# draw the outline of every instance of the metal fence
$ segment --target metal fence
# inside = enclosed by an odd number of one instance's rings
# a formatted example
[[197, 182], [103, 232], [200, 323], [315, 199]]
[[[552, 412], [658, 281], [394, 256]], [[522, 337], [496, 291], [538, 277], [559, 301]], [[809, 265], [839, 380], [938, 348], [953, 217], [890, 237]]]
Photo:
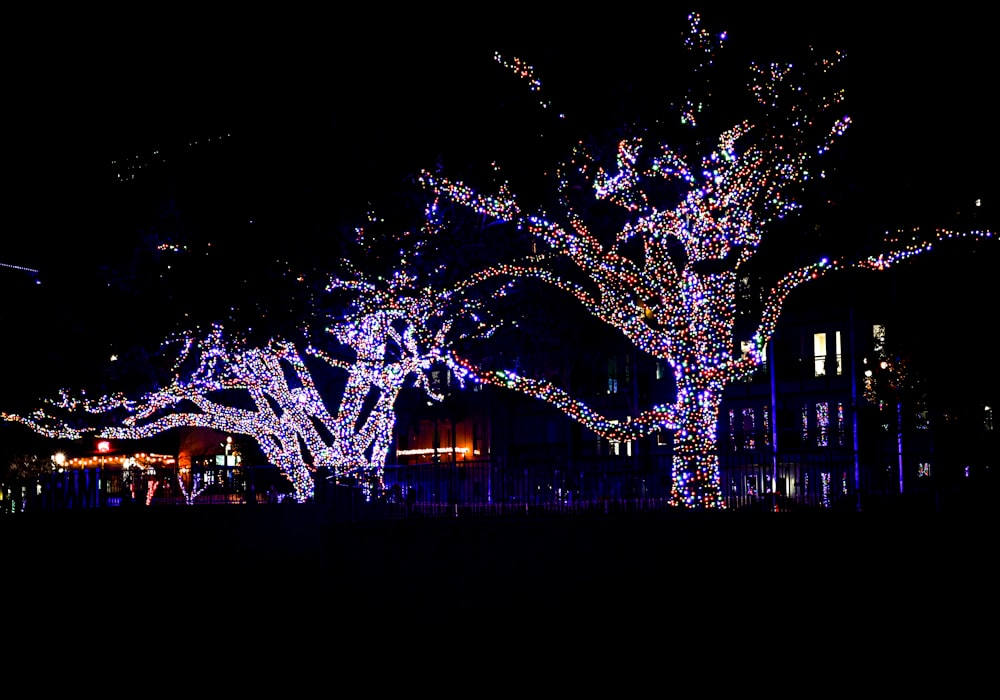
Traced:
[[[314, 501], [339, 519], [566, 513], [642, 512], [670, 508], [672, 458], [668, 454], [620, 457], [582, 458], [562, 461], [478, 460], [386, 466], [367, 481], [336, 476], [335, 470], [321, 467], [313, 471], [316, 487]], [[784, 512], [798, 510], [860, 510], [904, 501], [935, 509], [981, 502], [995, 490], [992, 474], [983, 465], [935, 465], [930, 456], [890, 454], [864, 459], [850, 450], [785, 453], [739, 451], [718, 455], [723, 500], [727, 509]], [[8, 515], [30, 511], [123, 507], [275, 505], [291, 503], [291, 485], [273, 465], [187, 469], [98, 468], [62, 470], [1, 485], [0, 512]]]

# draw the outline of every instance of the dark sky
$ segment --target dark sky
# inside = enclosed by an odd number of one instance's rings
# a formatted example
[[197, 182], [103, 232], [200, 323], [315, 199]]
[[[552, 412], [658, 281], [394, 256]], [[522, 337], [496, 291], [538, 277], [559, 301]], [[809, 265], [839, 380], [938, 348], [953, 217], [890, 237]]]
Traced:
[[[48, 243], [67, 221], [80, 221], [75, 197], [109, 176], [108, 162], [230, 133], [241, 152], [287, 164], [270, 174], [281, 184], [310, 171], [337, 183], [359, 168], [386, 167], [400, 170], [439, 146], [498, 158], [506, 154], [488, 151], [488, 135], [511, 125], [494, 123], [496, 101], [488, 94], [498, 71], [489, 59], [495, 50], [523, 53], [534, 65], [547, 90], [556, 90], [565, 74], [582, 93], [607, 98], [614, 85], [628, 82], [645, 95], [673, 89], [671, 67], [656, 59], [666, 45], [676, 45], [686, 10], [650, 12], [630, 3], [614, 5], [621, 15], [574, 10], [553, 18], [521, 17], [513, 10], [483, 17], [419, 9], [387, 26], [384, 18], [352, 13], [236, 18], [203, 14], [65, 18], [55, 28], [35, 17], [10, 30], [23, 40], [5, 49], [5, 117], [9, 144], [4, 208], [25, 236], [5, 236], [4, 244], [53, 251]], [[991, 91], [998, 69], [989, 19], [950, 3], [925, 12], [840, 12], [825, 3], [821, 9], [795, 11], [701, 10], [705, 26], [727, 28], [732, 49], [763, 59], [811, 44], [846, 47], [849, 54], [848, 100], [859, 142], [857, 169], [877, 173], [896, 188], [901, 180], [921, 192], [931, 183], [943, 187], [976, 187], [969, 170], [997, 161]], [[329, 205], [333, 193], [321, 192]]]
[[[323, 256], [321, 232], [361, 211], [407, 174], [443, 155], [447, 163], [502, 161], [526, 156], [509, 145], [531, 124], [498, 95], [502, 73], [490, 59], [496, 49], [533, 62], [547, 95], [563, 96], [568, 114], [629, 99], [655, 102], [659, 92], [676, 92], [676, 72], [662, 61], [664, 45], [678, 45], [687, 10], [617, 3], [599, 12], [580, 4], [543, 19], [517, 7], [421, 6], [401, 15], [391, 10], [210, 16], [203, 12], [99, 16], [15, 16], [7, 29], [17, 40], [4, 46], [6, 150], [3, 204], [6, 220], [0, 262], [86, 276], [148, 224], [167, 193], [185, 210], [213, 211], [226, 220], [255, 220], [261, 233], [244, 250], [264, 256], [290, 243]], [[997, 197], [994, 89], [998, 67], [990, 16], [951, 4], [905, 13], [846, 11], [827, 3], [821, 8], [793, 12], [701, 8], [705, 27], [728, 29], [732, 50], [766, 61], [812, 44], [848, 50], [848, 111], [854, 119], [846, 165], [879, 210], [873, 217], [917, 207], [966, 208], [975, 197]], [[114, 161], [151, 164], [133, 183], [118, 182]], [[108, 315], [80, 305], [70, 314], [96, 320], [75, 327], [98, 329]], [[51, 307], [32, 308], [31, 296], [18, 296], [16, 317], [51, 313]], [[190, 164], [177, 170], [156, 169], [157, 160]]]
[[[226, 153], [235, 175], [252, 173], [261, 190], [274, 185], [298, 196], [315, 196], [323, 209], [350, 207], [327, 187], [341, 185], [362, 196], [375, 181], [374, 171], [402, 172], [420, 166], [439, 149], [471, 158], [509, 158], [497, 133], [511, 129], [507, 112], [499, 116], [493, 91], [499, 72], [490, 60], [493, 50], [520, 53], [533, 62], [546, 90], [571, 84], [581, 102], [622, 95], [621, 83], [636, 86], [629, 94], [654, 95], [674, 88], [671, 67], [656, 58], [667, 44], [676, 45], [686, 11], [647, 10], [627, 3], [614, 5], [620, 14], [574, 12], [546, 19], [498, 11], [486, 19], [440, 10], [414, 10], [387, 26], [382, 16], [324, 14], [237, 18], [204, 14], [66, 18], [55, 28], [34, 17], [11, 29], [23, 41], [5, 50], [5, 116], [9, 144], [4, 209], [14, 222], [0, 249], [0, 262], [25, 258], [42, 266], [58, 249], [52, 241], [81, 235], [100, 248], [102, 219], [109, 208], [121, 207], [120, 193], [102, 200], [91, 195], [112, 179], [111, 159], [146, 158], [156, 149], [170, 157], [179, 145], [197, 142], [207, 152], [211, 139], [227, 134], [233, 151]], [[793, 12], [702, 9], [705, 26], [727, 28], [732, 49], [764, 60], [810, 44], [845, 47], [849, 54], [848, 108], [855, 119], [851, 166], [866, 177], [921, 199], [936, 187], [951, 196], [959, 189], [982, 197], [982, 176], [997, 158], [991, 90], [998, 68], [987, 18], [950, 3], [929, 13], [839, 12], [824, 3], [823, 8]]]

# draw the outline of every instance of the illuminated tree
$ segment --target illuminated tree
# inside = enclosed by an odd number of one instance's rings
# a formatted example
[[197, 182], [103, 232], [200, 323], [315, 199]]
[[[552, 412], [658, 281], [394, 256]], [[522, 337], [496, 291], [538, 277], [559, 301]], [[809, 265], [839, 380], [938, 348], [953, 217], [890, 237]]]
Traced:
[[[56, 420], [50, 411], [2, 417], [55, 437], [79, 435], [89, 429], [110, 437], [144, 437], [178, 425], [202, 425], [253, 436], [266, 456], [294, 482], [297, 499], [308, 498], [312, 488], [310, 469], [328, 465], [336, 475], [361, 474], [365, 483], [377, 483], [395, 421], [395, 402], [401, 388], [413, 382], [435, 398], [425, 373], [436, 364], [449, 366], [461, 382], [468, 376], [545, 400], [603, 437], [620, 442], [665, 429], [674, 432], [673, 502], [691, 508], [722, 508], [715, 428], [724, 388], [759, 369], [788, 295], [806, 282], [851, 266], [877, 271], [929, 249], [934, 242], [959, 235], [945, 231], [894, 235], [880, 252], [853, 262], [829, 254], [793, 263], [774, 274], [746, 353], [736, 354], [735, 323], [738, 289], [764, 252], [777, 253], [794, 245], [765, 246], [785, 219], [800, 209], [799, 196], [826, 175], [814, 166], [849, 127], [850, 119], [839, 112], [844, 92], [827, 83], [845, 56], [837, 54], [800, 70], [789, 64], [751, 65], [750, 95], [754, 116], [713, 125], [708, 117], [709, 81], [699, 81], [677, 106], [679, 117], [671, 128], [712, 134], [675, 147], [651, 129], [628, 129], [608, 155], [595, 143], [579, 142], [555, 172], [555, 206], [523, 207], [507, 181], [480, 191], [440, 172], [423, 172], [419, 180], [433, 196], [418, 232], [400, 226], [398, 238], [369, 237], [366, 228], [357, 233], [361, 252], [345, 258], [327, 286], [332, 310], [313, 309], [303, 324], [324, 317], [328, 342], [313, 338], [295, 344], [267, 331], [268, 342], [247, 345], [223, 338], [219, 328], [203, 336], [183, 334], [180, 366], [169, 382], [133, 400], [115, 394], [92, 401], [64, 396], [51, 407], [71, 413], [72, 420]], [[644, 353], [670, 364], [676, 385], [676, 399], [615, 423], [552, 382], [476, 362], [467, 350], [513, 319], [491, 320], [496, 303], [530, 278], [562, 293]], [[480, 221], [479, 234], [514, 230], [533, 244], [519, 256], [465, 261], [426, 241], [466, 222], [453, 212], [464, 207]], [[686, 46], [697, 74], [713, 65], [725, 36], [708, 34], [694, 14]], [[531, 65], [497, 55], [497, 62], [528, 81], [533, 94], [542, 94]], [[339, 385], [318, 382], [309, 366], [338, 372]], [[92, 415], [107, 419], [125, 414], [109, 426], [80, 420]], [[257, 320], [260, 309], [248, 306], [244, 313]], [[242, 400], [221, 400], [230, 393], [242, 394]]]
[[[327, 288], [334, 303], [326, 333], [334, 342], [299, 347], [289, 340], [273, 339], [261, 346], [251, 346], [241, 335], [228, 337], [218, 324], [204, 334], [181, 333], [165, 342], [165, 350], [179, 345], [168, 382], [134, 399], [120, 392], [89, 400], [85, 392], [60, 391], [60, 398], [27, 415], [2, 413], [3, 420], [20, 423], [49, 438], [76, 439], [91, 434], [110, 439], [143, 439], [180, 426], [201, 427], [253, 437], [268, 462], [277, 466], [293, 485], [293, 497], [300, 502], [311, 498], [314, 488], [313, 471], [320, 467], [331, 470], [330, 478], [355, 477], [368, 489], [378, 488], [395, 424], [395, 404], [401, 388], [413, 384], [435, 400], [442, 399], [427, 380], [430, 368], [450, 365], [460, 383], [465, 374], [445, 350], [455, 340], [491, 332], [481, 298], [462, 299], [461, 289], [479, 284], [478, 278], [449, 287], [428, 282], [438, 264], [429, 273], [422, 272], [420, 233], [425, 243], [442, 223], [431, 207], [423, 231], [401, 234], [413, 247], [390, 256], [393, 269], [384, 276], [366, 272], [348, 258], [341, 261], [343, 275], [332, 277]], [[376, 237], [359, 228], [357, 238], [362, 247], [370, 250]], [[319, 369], [332, 370], [337, 380], [317, 381]], [[396, 251], [385, 239], [378, 244]]]
[[[603, 437], [621, 442], [660, 430], [673, 431], [672, 503], [693, 508], [723, 508], [716, 440], [717, 418], [725, 386], [747, 378], [764, 364], [766, 349], [789, 294], [804, 283], [850, 266], [877, 271], [930, 249], [935, 242], [961, 235], [948, 231], [896, 233], [886, 238], [883, 251], [853, 262], [820, 255], [778, 271], [759, 314], [747, 353], [737, 354], [740, 338], [735, 337], [738, 290], [768, 235], [785, 218], [799, 210], [806, 187], [826, 176], [816, 163], [849, 127], [851, 119], [840, 112], [844, 92], [828, 82], [845, 56], [841, 52], [800, 69], [790, 64], [751, 65], [750, 97], [756, 118], [730, 120], [713, 141], [699, 140], [675, 149], [637, 129], [620, 138], [611, 160], [593, 146], [580, 142], [555, 174], [556, 203], [550, 212], [543, 206], [527, 211], [505, 181], [481, 191], [439, 172], [423, 171], [422, 181], [431, 193], [464, 205], [491, 221], [508, 223], [544, 245], [549, 255], [538, 255], [536, 264], [508, 267], [511, 277], [539, 279], [569, 294], [591, 314], [621, 333], [635, 348], [670, 364], [677, 391], [673, 404], [657, 405], [620, 423], [609, 420], [549, 381], [524, 377], [513, 371], [479, 368], [469, 359], [463, 364], [481, 380], [547, 400]], [[693, 55], [695, 74], [713, 66], [726, 37], [702, 30], [699, 16], [691, 14], [686, 49]], [[680, 125], [697, 130], [705, 118], [709, 95], [690, 91], [678, 105]], [[532, 92], [542, 93], [530, 64], [498, 55], [495, 60], [529, 83]], [[966, 235], [989, 237], [989, 232], [975, 231]], [[567, 260], [573, 272], [560, 271]]]

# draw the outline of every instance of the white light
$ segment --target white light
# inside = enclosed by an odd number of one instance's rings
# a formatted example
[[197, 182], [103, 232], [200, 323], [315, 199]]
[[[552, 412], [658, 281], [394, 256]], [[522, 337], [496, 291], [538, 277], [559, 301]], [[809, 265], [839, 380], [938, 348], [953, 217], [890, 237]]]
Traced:
[[[421, 455], [432, 454], [435, 452], [434, 448], [422, 448], [420, 449], [397, 450], [397, 456]], [[437, 453], [450, 453], [455, 452], [463, 455], [468, 453], [468, 448], [462, 447], [458, 447], [453, 450], [449, 447], [437, 448]]]

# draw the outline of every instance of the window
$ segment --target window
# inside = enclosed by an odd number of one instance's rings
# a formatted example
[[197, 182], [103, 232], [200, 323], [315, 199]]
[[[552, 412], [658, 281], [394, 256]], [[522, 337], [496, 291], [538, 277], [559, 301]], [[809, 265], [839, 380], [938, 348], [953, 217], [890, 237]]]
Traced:
[[[608, 441], [609, 453], [611, 455], [618, 456], [622, 454], [622, 443], [618, 441], [610, 440]], [[631, 457], [632, 451], [631, 449], [632, 445], [631, 440], [624, 443], [625, 447], [625, 454]], [[611, 423], [616, 425], [620, 422], [616, 420], [612, 420]]]
[[830, 472], [821, 472], [820, 476], [821, 480], [821, 503], [823, 507], [829, 508], [831, 505], [832, 478]]
[[771, 445], [770, 411], [769, 406], [765, 405], [762, 408], [763, 438], [764, 445]]
[[842, 447], [845, 443], [846, 429], [845, 409], [843, 403], [839, 402], [837, 404], [837, 444]]
[[837, 377], [842, 375], [842, 359], [841, 332], [836, 330], [833, 334], [834, 351], [832, 355], [829, 354], [828, 333], [814, 333], [813, 338], [814, 377], [822, 377], [828, 375], [828, 369], [832, 368]]
[[829, 442], [829, 427], [830, 423], [829, 408], [829, 403], [821, 402], [816, 404], [815, 408], [817, 429], [816, 442], [816, 446], [828, 446]]
[[739, 410], [729, 409], [727, 413], [728, 425], [728, 448], [733, 451], [740, 450], [752, 450], [764, 445], [770, 445], [770, 422], [769, 407], [765, 405], [757, 409], [753, 407], [745, 407]]
[[885, 359], [885, 327], [880, 324], [873, 324], [873, 349], [876, 355], [880, 359]]
[[615, 357], [608, 358], [607, 371], [607, 394], [613, 394], [618, 393], [619, 387], [617, 362]]
[[736, 449], [736, 431], [735, 412], [733, 409], [729, 409], [727, 413], [728, 417], [728, 439], [729, 447], [732, 451]]
[[745, 449], [752, 449], [756, 446], [755, 441], [756, 431], [754, 408], [748, 407], [743, 409], [742, 414], [742, 447]]
[[840, 331], [835, 331], [835, 348], [834, 363], [836, 376], [842, 376], [843, 372], [842, 363], [842, 354], [841, 335]]
[[813, 350], [814, 372], [814, 377], [821, 377], [826, 375], [826, 355], [827, 351], [826, 342], [826, 333], [815, 333], [813, 336]]
[[670, 377], [669, 367], [667, 361], [660, 359], [656, 359], [656, 379], [661, 380], [666, 379]]

